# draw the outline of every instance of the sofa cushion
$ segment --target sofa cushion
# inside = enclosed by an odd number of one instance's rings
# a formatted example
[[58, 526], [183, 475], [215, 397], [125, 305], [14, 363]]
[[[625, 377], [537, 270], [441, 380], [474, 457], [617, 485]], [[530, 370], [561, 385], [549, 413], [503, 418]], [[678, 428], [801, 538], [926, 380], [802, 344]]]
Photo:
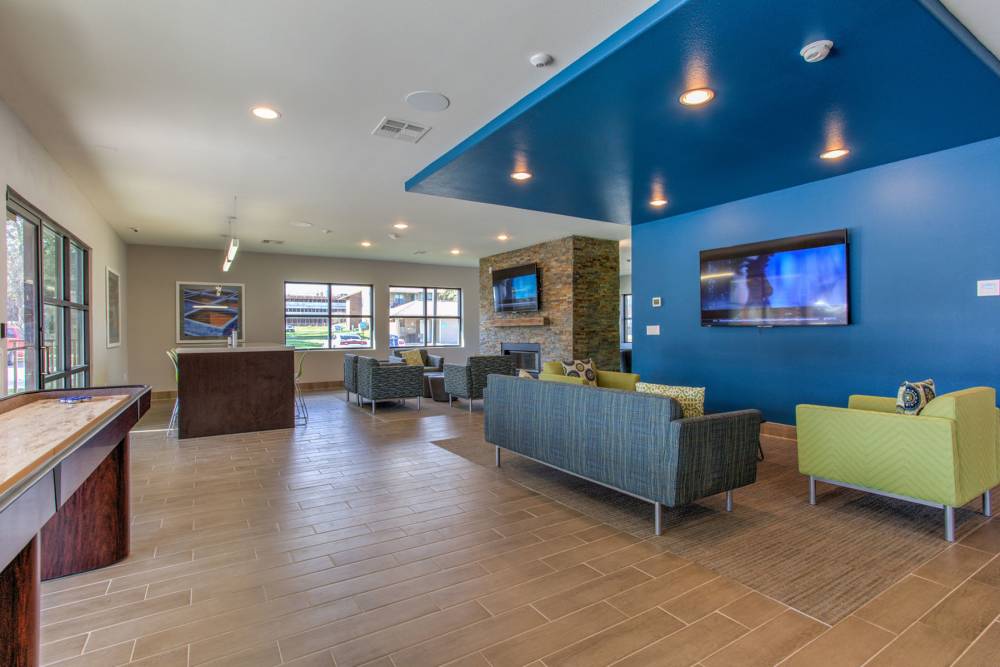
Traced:
[[597, 371], [591, 359], [584, 360], [574, 360], [571, 362], [561, 362], [565, 375], [569, 377], [581, 377], [586, 385], [597, 386]]
[[423, 367], [425, 365], [421, 350], [408, 350], [401, 353], [400, 356], [407, 365]]
[[529, 371], [525, 369], [520, 369], [518, 373], [518, 378], [531, 379], [535, 379], [533, 375]]
[[901, 383], [898, 391], [896, 405], [896, 412], [900, 414], [919, 415], [926, 405], [936, 397], [935, 384], [931, 378], [926, 380], [917, 382], [905, 381]]
[[680, 404], [684, 418], [704, 416], [705, 387], [691, 387], [666, 385], [642, 382], [637, 382], [635, 388], [637, 392], [655, 394], [672, 398]]

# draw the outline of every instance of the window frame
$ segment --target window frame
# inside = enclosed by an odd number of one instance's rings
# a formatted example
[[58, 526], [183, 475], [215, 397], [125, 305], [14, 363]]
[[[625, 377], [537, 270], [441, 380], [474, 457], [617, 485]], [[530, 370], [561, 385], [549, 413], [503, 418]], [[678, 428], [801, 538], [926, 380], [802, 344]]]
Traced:
[[[389, 297], [387, 310], [389, 330], [394, 319], [411, 319], [422, 320], [424, 329], [424, 343], [416, 345], [393, 346], [389, 338], [389, 349], [394, 350], [416, 349], [421, 347], [432, 348], [464, 348], [464, 296], [462, 288], [454, 287], [407, 285], [389, 285], [388, 290]], [[423, 290], [423, 316], [394, 317], [391, 313], [392, 301], [392, 291], [402, 289]], [[458, 293], [458, 317], [446, 316], [437, 316], [436, 311], [436, 300], [434, 301], [435, 307], [435, 315], [427, 315], [428, 293], [435, 296], [437, 291], [445, 290], [452, 290]], [[448, 344], [430, 343], [429, 340], [437, 337], [430, 332], [436, 332], [436, 320], [458, 320], [459, 326], [458, 344]]]
[[[91, 278], [92, 248], [81, 239], [8, 187], [6, 194], [6, 210], [26, 220], [36, 226], [36, 292], [37, 356], [38, 390], [73, 388], [74, 378], [82, 378], [82, 387], [91, 387], [93, 350], [91, 308], [92, 300], [92, 282]], [[60, 353], [63, 368], [54, 372], [49, 369], [49, 346], [45, 345], [45, 312], [48, 305], [62, 315], [63, 348]], [[44, 241], [46, 230], [57, 236], [61, 250], [60, 265], [56, 267], [59, 282], [56, 297], [51, 297], [45, 294], [46, 269], [44, 259]], [[73, 316], [75, 312], [83, 312], [83, 363], [74, 366], [72, 362], [73, 346], [72, 328]], [[72, 267], [71, 246], [76, 246], [82, 253], [80, 301], [72, 301]]]
[[[374, 306], [374, 284], [364, 283], [285, 280], [283, 284], [283, 304], [284, 342], [288, 346], [288, 318], [309, 319], [325, 319], [327, 324], [327, 346], [314, 348], [310, 347], [293, 347], [297, 351], [321, 352], [327, 351], [375, 350]], [[307, 285], [326, 286], [326, 314], [288, 314], [287, 285]], [[333, 313], [331, 299], [332, 289], [335, 285], [368, 289], [370, 311], [366, 314], [345, 316]], [[333, 319], [345, 319], [367, 320], [370, 332], [367, 346], [333, 347]]]
[[627, 313], [631, 312], [631, 308], [626, 308], [626, 301], [634, 304], [633, 293], [623, 293], [621, 296], [621, 343], [632, 344], [634, 337], [634, 333], [631, 326], [635, 316], [628, 316]]

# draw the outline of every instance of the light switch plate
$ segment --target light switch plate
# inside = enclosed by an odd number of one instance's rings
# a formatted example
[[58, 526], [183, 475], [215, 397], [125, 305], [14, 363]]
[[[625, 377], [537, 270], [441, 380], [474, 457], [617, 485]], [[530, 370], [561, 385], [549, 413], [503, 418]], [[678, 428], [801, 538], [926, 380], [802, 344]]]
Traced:
[[977, 281], [977, 296], [981, 297], [994, 296], [1000, 296], [1000, 279], [995, 279], [991, 280], [983, 280]]
[[652, 297], [651, 302], [651, 304], [653, 308], [657, 308], [661, 307], [661, 297]]
[[660, 325], [647, 325], [646, 330], [646, 334], [649, 336], [656, 336], [660, 335]]

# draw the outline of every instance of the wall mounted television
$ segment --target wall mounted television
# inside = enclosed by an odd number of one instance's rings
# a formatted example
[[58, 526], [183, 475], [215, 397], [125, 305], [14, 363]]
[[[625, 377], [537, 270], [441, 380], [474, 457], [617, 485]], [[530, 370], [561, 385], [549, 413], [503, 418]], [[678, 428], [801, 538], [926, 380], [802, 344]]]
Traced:
[[700, 255], [701, 326], [738, 326], [761, 327], [792, 326], [832, 326], [849, 324], [849, 298], [848, 237], [846, 228], [820, 233], [704, 251]]
[[539, 272], [536, 264], [530, 264], [521, 266], [493, 271], [493, 295], [495, 312], [525, 312], [538, 311], [540, 307]]

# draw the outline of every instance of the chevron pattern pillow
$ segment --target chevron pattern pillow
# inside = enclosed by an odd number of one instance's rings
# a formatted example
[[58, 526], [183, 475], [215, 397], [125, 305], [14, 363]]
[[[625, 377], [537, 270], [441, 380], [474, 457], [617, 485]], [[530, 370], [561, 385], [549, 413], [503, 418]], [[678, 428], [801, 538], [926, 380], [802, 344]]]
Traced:
[[917, 382], [905, 381], [901, 383], [898, 391], [896, 405], [896, 412], [900, 414], [919, 415], [924, 408], [936, 395], [934, 379], [928, 379]]

